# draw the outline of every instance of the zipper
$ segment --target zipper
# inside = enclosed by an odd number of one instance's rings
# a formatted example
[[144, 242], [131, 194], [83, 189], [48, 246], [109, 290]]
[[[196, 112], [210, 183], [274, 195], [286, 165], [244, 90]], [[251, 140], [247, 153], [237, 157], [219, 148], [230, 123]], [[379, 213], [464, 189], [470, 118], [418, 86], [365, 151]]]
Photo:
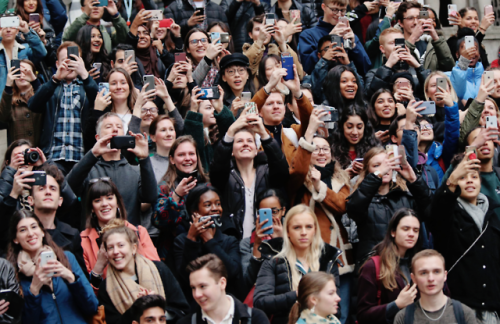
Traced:
[[56, 296], [54, 292], [52, 292], [52, 296], [57, 310], [61, 324], [63, 323], [63, 322], [59, 308], [57, 302]]
[[275, 250], [268, 242], [262, 242], [261, 245], [265, 245], [264, 244], [268, 246], [271, 250], [277, 254], [281, 251], [279, 251]]
[[338, 261], [343, 268], [344, 264], [339, 260], [337, 259], [344, 253], [340, 250], [338, 250], [335, 256], [335, 258], [334, 260], [330, 260], [327, 267], [327, 273], [332, 273], [331, 271], [333, 268], [334, 264]]

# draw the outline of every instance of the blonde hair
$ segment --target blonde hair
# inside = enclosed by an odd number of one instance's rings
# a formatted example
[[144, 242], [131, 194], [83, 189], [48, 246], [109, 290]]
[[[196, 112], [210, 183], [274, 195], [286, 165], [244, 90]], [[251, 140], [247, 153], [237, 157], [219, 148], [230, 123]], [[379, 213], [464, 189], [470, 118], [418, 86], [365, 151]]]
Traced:
[[385, 39], [388, 34], [391, 34], [396, 33], [402, 35], [403, 37], [400, 38], [404, 38], [404, 37], [404, 35], [400, 29], [394, 27], [390, 27], [382, 31], [380, 35], [379, 36], [379, 44], [381, 45], [385, 45]]
[[429, 99], [429, 97], [427, 93], [427, 89], [431, 78], [437, 75], [442, 78], [445, 78], [450, 89], [450, 93], [453, 101], [458, 103], [458, 97], [455, 91], [449, 78], [443, 72], [439, 71], [433, 71], [426, 79], [424, 85], [424, 95], [427, 102]]
[[500, 111], [498, 106], [496, 102], [495, 102], [493, 98], [489, 97], [487, 97], [485, 101], [486, 103], [486, 100], [490, 102], [494, 105], [497, 117], [498, 118], [500, 118]]
[[108, 222], [103, 228], [101, 232], [102, 234], [102, 243], [107, 251], [107, 240], [110, 235], [115, 234], [124, 234], [129, 242], [131, 246], [135, 244], [136, 246], [138, 243], [138, 239], [137, 235], [131, 228], [127, 227], [125, 221], [121, 219], [116, 218]]
[[284, 258], [288, 262], [290, 271], [292, 276], [291, 277], [290, 289], [293, 291], [297, 290], [301, 278], [300, 274], [295, 265], [297, 261], [297, 258], [294, 247], [291, 242], [288, 236], [288, 228], [289, 224], [295, 216], [306, 213], [312, 217], [315, 225], [315, 231], [313, 239], [306, 257], [308, 263], [311, 271], [319, 271], [319, 267], [320, 265], [319, 260], [324, 247], [324, 243], [321, 236], [318, 220], [313, 210], [306, 205], [300, 204], [288, 210], [283, 223], [283, 247], [280, 253], [278, 253], [274, 258]]

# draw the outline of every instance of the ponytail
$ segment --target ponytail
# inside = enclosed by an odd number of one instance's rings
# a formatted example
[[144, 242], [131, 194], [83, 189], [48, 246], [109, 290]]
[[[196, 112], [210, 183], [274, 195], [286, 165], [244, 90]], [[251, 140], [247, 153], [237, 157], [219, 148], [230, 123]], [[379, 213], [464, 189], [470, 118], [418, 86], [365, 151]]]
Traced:
[[295, 324], [298, 320], [303, 309], [302, 310], [298, 301], [296, 301], [293, 305], [290, 312], [288, 324]]

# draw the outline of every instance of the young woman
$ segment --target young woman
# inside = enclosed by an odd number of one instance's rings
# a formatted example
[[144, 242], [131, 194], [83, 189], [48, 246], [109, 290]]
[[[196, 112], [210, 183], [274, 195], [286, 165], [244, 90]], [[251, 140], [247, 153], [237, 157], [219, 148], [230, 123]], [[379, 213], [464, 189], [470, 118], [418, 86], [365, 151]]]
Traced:
[[375, 135], [383, 145], [387, 144], [390, 138], [389, 133], [389, 127], [392, 122], [397, 116], [396, 100], [390, 90], [382, 88], [373, 93], [367, 113], [375, 131]]
[[[90, 77], [91, 75], [97, 84], [105, 81], [111, 68], [110, 61], [108, 57], [108, 53], [104, 47], [104, 42], [102, 33], [99, 28], [91, 25], [86, 25], [81, 28], [78, 33], [75, 42], [79, 45], [82, 50], [83, 57], [82, 57], [85, 64], [85, 68], [89, 71]], [[99, 63], [101, 64], [100, 68], [94, 67], [93, 63]]]
[[[19, 280], [21, 285], [25, 304], [22, 315], [23, 323], [56, 323], [61, 322], [63, 317], [67, 322], [86, 324], [88, 318], [97, 313], [98, 301], [88, 281], [87, 277], [71, 252], [65, 252], [55, 244], [50, 236], [45, 230], [39, 219], [32, 212], [21, 210], [14, 213], [9, 226], [9, 240], [10, 244], [7, 258], [16, 270], [16, 276]], [[56, 259], [48, 260], [46, 265], [41, 265], [41, 254], [51, 252]]]
[[159, 183], [167, 171], [169, 163], [169, 152], [176, 138], [175, 120], [166, 115], [158, 115], [151, 123], [149, 129], [149, 135], [151, 139], [156, 145], [156, 149], [154, 153], [150, 158], [157, 181]]
[[[275, 69], [281, 68], [281, 60], [278, 55], [270, 54], [269, 55], [265, 55], [262, 59], [259, 64], [259, 68], [258, 73], [254, 81], [255, 84], [259, 89], [263, 87], [268, 83], [271, 76]], [[284, 86], [281, 82], [278, 88], [284, 90]]]
[[410, 275], [411, 259], [420, 250], [422, 237], [420, 220], [412, 209], [402, 208], [396, 211], [390, 220], [383, 241], [374, 247], [374, 255], [365, 262], [361, 269], [358, 281], [358, 300], [357, 319], [360, 324], [379, 324], [392, 323], [398, 311], [413, 303], [417, 294], [416, 284], [412, 284]]
[[229, 43], [224, 43], [223, 45], [223, 49], [228, 50], [230, 54], [231, 53], [235, 53], [234, 46], [233, 38], [232, 38], [230, 29], [228, 28], [227, 24], [221, 21], [215, 21], [210, 24], [209, 24], [207, 28], [207, 32], [210, 36], [212, 32], [224, 33], [228, 33], [229, 35], [229, 39], [230, 39]]
[[[224, 234], [221, 227], [224, 221], [220, 219], [223, 211], [219, 193], [216, 188], [209, 185], [200, 185], [193, 189], [189, 194], [186, 200], [186, 208], [191, 221], [187, 233], [183, 233], [176, 237], [173, 249], [178, 272], [182, 280], [182, 284], [187, 296], [189, 291], [189, 278], [186, 274], [185, 270], [189, 263], [197, 258], [206, 254], [212, 253], [218, 256], [224, 264], [228, 272], [228, 289], [231, 294], [236, 294], [240, 298], [241, 294], [238, 288], [239, 284], [238, 281], [241, 276], [241, 259], [239, 251], [239, 242], [235, 237]], [[187, 297], [189, 301], [192, 298]]]
[[112, 180], [108, 178], [92, 179], [86, 197], [86, 229], [80, 233], [82, 241], [83, 255], [93, 288], [97, 290], [102, 281], [106, 276], [107, 267], [109, 259], [104, 248], [100, 234], [101, 230], [111, 221], [115, 219], [120, 219], [124, 221], [125, 226], [131, 229], [137, 234], [139, 243], [137, 252], [150, 260], [156, 261], [160, 261], [157, 251], [153, 244], [146, 228], [140, 226], [136, 227], [126, 221], [127, 217], [126, 212], [121, 195]]
[[340, 166], [348, 172], [351, 178], [359, 174], [362, 168], [362, 162], [355, 159], [361, 158], [372, 148], [380, 145], [379, 140], [375, 137], [373, 128], [369, 120], [364, 106], [353, 105], [343, 110], [337, 127], [334, 131], [332, 137], [333, 138], [332, 153], [333, 158], [340, 163]]
[[224, 105], [230, 107], [236, 98], [241, 98], [242, 92], [250, 92], [252, 98], [255, 92], [255, 88], [251, 76], [251, 71], [249, 67], [248, 57], [240, 53], [234, 53], [236, 54], [227, 55], [222, 58], [220, 62], [220, 69], [219, 73], [221, 78], [220, 81], [220, 85], [224, 91]]
[[[359, 236], [359, 242], [356, 260], [358, 265], [365, 260], [366, 256], [374, 246], [383, 240], [389, 221], [396, 210], [404, 207], [414, 209], [420, 215], [424, 215], [425, 208], [430, 204], [431, 192], [422, 176], [417, 177], [409, 164], [401, 161], [399, 157], [389, 158], [383, 148], [375, 147], [368, 151], [364, 157], [362, 170], [352, 193], [347, 203], [347, 215], [356, 222]], [[396, 180], [393, 183], [393, 171], [397, 171]]]
[[151, 32], [152, 43], [154, 47], [158, 48], [163, 48], [162, 51], [167, 51], [168, 60], [166, 66], [168, 66], [175, 62], [175, 52], [182, 52], [183, 44], [183, 40], [181, 36], [181, 29], [179, 25], [174, 22], [169, 28], [159, 27], [159, 21], [150, 21], [147, 25]]
[[35, 145], [38, 145], [40, 137], [42, 125], [42, 114], [33, 112], [28, 109], [27, 102], [39, 88], [40, 82], [36, 77], [35, 73], [36, 69], [35, 65], [29, 60], [21, 60], [21, 71], [11, 67], [7, 75], [6, 86], [3, 92], [0, 102], [0, 121], [8, 125], [7, 137], [9, 143], [16, 140], [23, 139], [28, 140]]
[[176, 279], [168, 267], [162, 261], [151, 261], [138, 253], [138, 238], [136, 233], [124, 224], [122, 220], [115, 219], [109, 222], [103, 229], [102, 243], [107, 254], [109, 262], [107, 274], [107, 278], [103, 280], [99, 288], [99, 300], [105, 309], [106, 321], [110, 323], [121, 323], [130, 317], [130, 308], [136, 299], [142, 296], [153, 294], [158, 294], [165, 298], [169, 306], [168, 312], [178, 318], [189, 312], [189, 306]]
[[273, 324], [283, 324], [288, 323], [289, 314], [297, 299], [297, 290], [301, 277], [310, 272], [324, 271], [338, 277], [338, 269], [337, 260], [342, 251], [322, 242], [318, 220], [313, 212], [307, 205], [297, 205], [287, 212], [283, 225], [283, 238], [270, 239], [269, 244], [276, 240], [282, 244], [282, 248], [278, 247], [277, 251], [282, 251], [273, 257], [274, 254], [263, 254], [266, 259], [262, 264], [257, 280], [254, 297], [254, 306], [268, 313], [268, 316], [273, 315]]
[[165, 82], [168, 92], [171, 96], [172, 100], [183, 118], [185, 118], [188, 110], [189, 111], [191, 103], [191, 93], [196, 84], [193, 79], [192, 74], [192, 66], [189, 59], [187, 62], [178, 62], [172, 65], [167, 71], [168, 76]]
[[339, 302], [341, 301], [335, 283], [335, 278], [330, 274], [322, 272], [313, 272], [305, 275], [300, 281], [297, 292], [297, 301], [292, 308], [289, 319], [288, 324], [312, 324], [322, 322], [333, 324], [338, 324], [342, 323], [334, 316], [338, 313]]
[[404, 72], [395, 73], [391, 78], [390, 84], [392, 85], [393, 95], [397, 103], [402, 104], [405, 108], [411, 100], [415, 100], [415, 96], [420, 97], [417, 94], [417, 90], [412, 76], [409, 72], [403, 71]]
[[[313, 90], [313, 94], [315, 98], [322, 98], [326, 101], [328, 105], [337, 108], [342, 113], [344, 109], [346, 109], [354, 104], [365, 109], [366, 105], [363, 98], [363, 86], [355, 70], [345, 65], [339, 65], [329, 71], [323, 84], [323, 88], [319, 87], [315, 87]], [[336, 90], [340, 88], [340, 92]]]

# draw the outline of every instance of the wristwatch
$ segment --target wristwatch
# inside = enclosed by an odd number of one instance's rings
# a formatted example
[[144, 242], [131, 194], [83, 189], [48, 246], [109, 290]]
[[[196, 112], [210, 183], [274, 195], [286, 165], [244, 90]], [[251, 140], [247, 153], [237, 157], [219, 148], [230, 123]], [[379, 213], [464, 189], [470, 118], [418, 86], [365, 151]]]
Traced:
[[382, 173], [378, 170], [376, 170], [373, 174], [379, 178], [382, 179], [383, 177]]

